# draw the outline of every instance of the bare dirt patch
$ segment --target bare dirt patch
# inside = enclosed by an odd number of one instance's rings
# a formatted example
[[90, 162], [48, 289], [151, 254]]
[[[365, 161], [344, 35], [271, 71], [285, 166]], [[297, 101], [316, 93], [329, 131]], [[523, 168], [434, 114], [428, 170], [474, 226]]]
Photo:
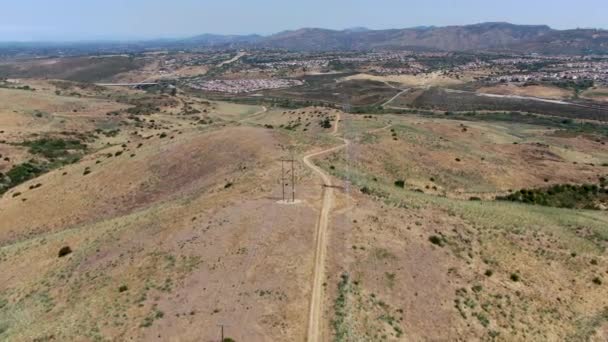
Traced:
[[489, 87], [483, 87], [478, 89], [477, 92], [482, 93], [505, 95], [511, 95], [535, 97], [553, 99], [567, 99], [573, 96], [573, 92], [562, 88], [557, 87], [536, 85], [520, 86], [510, 84], [508, 85], [500, 85]]
[[442, 86], [462, 84], [464, 80], [449, 77], [436, 72], [432, 73], [415, 75], [392, 75], [380, 76], [365, 74], [359, 74], [346, 77], [345, 80], [370, 80], [384, 82], [399, 83], [406, 87]]
[[599, 88], [594, 88], [584, 91], [580, 96], [584, 98], [596, 101], [607, 102], [608, 102], [608, 88], [601, 88], [597, 87]]

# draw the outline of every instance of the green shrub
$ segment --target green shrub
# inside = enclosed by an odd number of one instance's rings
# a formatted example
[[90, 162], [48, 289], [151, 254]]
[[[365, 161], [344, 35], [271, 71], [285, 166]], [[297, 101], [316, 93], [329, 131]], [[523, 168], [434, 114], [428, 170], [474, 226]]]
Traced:
[[319, 123], [322, 128], [331, 128], [332, 126], [331, 121], [327, 116], [326, 118], [320, 121], [320, 123]]
[[9, 326], [8, 323], [2, 322], [0, 322], [0, 335], [1, 335], [8, 330]]
[[69, 150], [86, 150], [87, 146], [80, 141], [75, 139], [66, 140], [57, 138], [45, 138], [36, 140], [23, 142], [22, 145], [29, 147], [29, 153], [41, 155], [49, 159], [52, 159], [66, 157], [70, 154]]
[[589, 209], [598, 209], [596, 203], [603, 201], [608, 200], [608, 195], [602, 188], [601, 182], [600, 186], [593, 184], [574, 185], [570, 184], [557, 184], [546, 188], [532, 189], [523, 189], [505, 196], [498, 196], [495, 200], [504, 200], [539, 205], [566, 208]]
[[16, 165], [7, 172], [6, 176], [10, 179], [11, 183], [15, 185], [20, 184], [30, 179], [35, 177], [44, 171], [43, 168], [33, 163], [26, 162], [22, 164]]
[[397, 187], [404, 188], [405, 186], [405, 181], [403, 180], [396, 180], [394, 183], [395, 186]]
[[444, 240], [442, 237], [435, 235], [433, 235], [429, 237], [429, 241], [433, 244], [435, 245], [442, 246], [444, 245]]
[[60, 257], [60, 258], [72, 253], [72, 249], [69, 246], [65, 246], [61, 248], [58, 253], [58, 257]]
[[482, 325], [482, 326], [487, 327], [490, 323], [489, 319], [483, 313], [479, 312], [478, 313], [474, 313], [473, 316], [475, 316], [479, 321]]

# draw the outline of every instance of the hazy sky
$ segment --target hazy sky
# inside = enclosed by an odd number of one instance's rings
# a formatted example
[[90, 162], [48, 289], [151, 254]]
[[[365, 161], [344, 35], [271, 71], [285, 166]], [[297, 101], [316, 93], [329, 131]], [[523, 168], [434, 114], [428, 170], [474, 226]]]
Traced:
[[319, 27], [336, 29], [363, 26], [374, 29], [410, 27], [424, 25], [449, 25], [468, 24], [489, 21], [506, 21], [519, 24], [546, 24], [556, 28], [570, 28], [583, 27], [608, 28], [608, 0], [271, 0], [1, 0], [0, 41], [111, 39], [132, 39], [166, 37], [182, 37], [205, 33], [241, 34], [248, 33], [268, 34], [284, 30], [305, 27]]

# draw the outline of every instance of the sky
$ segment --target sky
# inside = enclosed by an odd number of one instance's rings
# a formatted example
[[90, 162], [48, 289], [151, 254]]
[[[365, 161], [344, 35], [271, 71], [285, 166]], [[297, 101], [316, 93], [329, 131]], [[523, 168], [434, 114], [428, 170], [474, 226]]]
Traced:
[[187, 37], [204, 33], [227, 34], [271, 34], [285, 30], [306, 27], [319, 27], [333, 29], [342, 29], [361, 26], [373, 29], [400, 28], [431, 25], [438, 26], [471, 24], [492, 21], [503, 21], [518, 24], [545, 24], [558, 29], [583, 27], [588, 28], [608, 28], [608, 0], [602, 0], [265, 0], [0, 0], [2, 4], [0, 20], [0, 41], [67, 41], [107, 39], [122, 40]]

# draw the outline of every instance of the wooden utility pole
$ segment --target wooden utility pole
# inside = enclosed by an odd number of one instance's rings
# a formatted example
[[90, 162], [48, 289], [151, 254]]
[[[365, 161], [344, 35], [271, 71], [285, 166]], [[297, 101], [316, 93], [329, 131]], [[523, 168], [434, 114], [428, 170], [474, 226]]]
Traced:
[[285, 201], [285, 184], [284, 167], [284, 160], [281, 160], [282, 168], [281, 184], [282, 186], [282, 199], [284, 203]]
[[294, 159], [291, 159], [291, 163], [292, 181], [292, 202], [295, 203], [295, 174], [294, 163]]
[[[291, 172], [291, 202], [295, 202], [295, 161], [292, 157], [292, 159], [281, 159], [282, 167], [282, 174], [281, 178], [282, 188], [282, 196], [283, 202], [288, 202], [286, 195], [285, 190], [287, 178], [286, 176]], [[285, 172], [285, 162], [290, 163], [291, 169]]]
[[218, 324], [216, 325], [220, 326], [220, 330], [221, 338], [220, 342], [224, 342], [225, 337], [224, 336], [224, 327], [230, 326], [229, 325], [221, 323], [222, 324]]

